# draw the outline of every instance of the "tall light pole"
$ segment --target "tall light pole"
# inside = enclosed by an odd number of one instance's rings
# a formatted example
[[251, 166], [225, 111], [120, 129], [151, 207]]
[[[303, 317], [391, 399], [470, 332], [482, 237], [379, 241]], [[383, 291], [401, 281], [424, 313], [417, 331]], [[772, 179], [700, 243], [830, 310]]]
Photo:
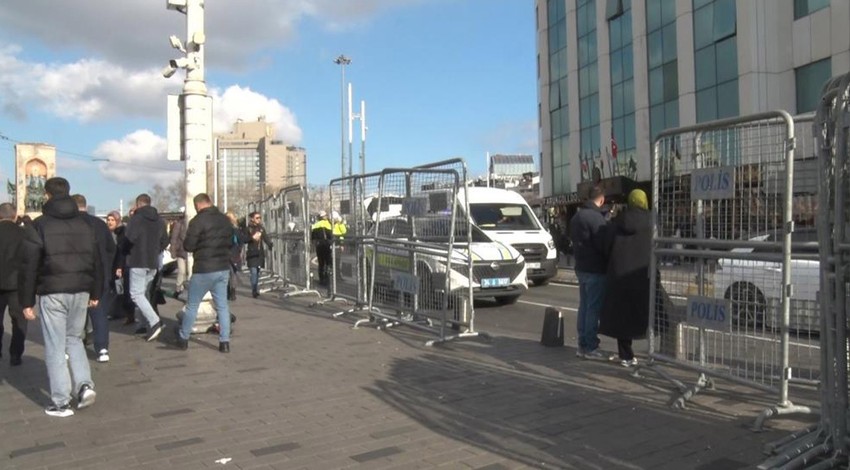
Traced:
[[[186, 16], [187, 39], [184, 44], [176, 35], [169, 38], [172, 47], [185, 54], [182, 58], [170, 60], [162, 72], [164, 78], [171, 78], [179, 68], [186, 71], [182, 93], [176, 101], [179, 108], [180, 159], [185, 161], [185, 216], [187, 220], [192, 218], [196, 213], [193, 202], [194, 196], [207, 192], [206, 163], [213, 158], [212, 137], [212, 100], [208, 97], [204, 74], [205, 70], [204, 55], [205, 41], [204, 0], [167, 0], [167, 9], [178, 11]], [[215, 322], [216, 314], [206, 296], [199, 308], [194, 331], [204, 331]], [[193, 256], [189, 254], [187, 261], [187, 272], [192, 273]]]
[[345, 67], [351, 63], [351, 59], [342, 54], [335, 59], [334, 58], [334, 63], [341, 66], [341, 99], [340, 103], [341, 111], [340, 115], [341, 129], [341, 177], [346, 176], [345, 159]]

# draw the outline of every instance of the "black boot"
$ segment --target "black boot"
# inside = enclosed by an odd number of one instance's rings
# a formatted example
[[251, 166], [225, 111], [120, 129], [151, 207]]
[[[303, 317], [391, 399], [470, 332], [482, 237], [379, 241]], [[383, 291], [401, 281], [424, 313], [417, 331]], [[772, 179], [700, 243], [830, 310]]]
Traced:
[[219, 351], [222, 353], [229, 353], [230, 351], [230, 347], [229, 342], [220, 342], [219, 347]]

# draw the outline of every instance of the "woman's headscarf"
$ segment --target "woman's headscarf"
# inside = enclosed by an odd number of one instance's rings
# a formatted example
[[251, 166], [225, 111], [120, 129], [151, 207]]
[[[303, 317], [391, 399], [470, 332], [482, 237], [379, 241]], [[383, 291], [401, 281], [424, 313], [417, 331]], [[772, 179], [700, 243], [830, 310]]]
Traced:
[[648, 211], [648, 200], [646, 195], [644, 191], [639, 189], [634, 189], [629, 193], [628, 198], [628, 203], [629, 207], [634, 207], [643, 209]]
[[116, 210], [112, 210], [114, 211], [110, 211], [107, 215], [107, 217], [112, 217], [115, 221], [116, 219], [118, 226], [122, 225], [122, 218], [121, 213]]

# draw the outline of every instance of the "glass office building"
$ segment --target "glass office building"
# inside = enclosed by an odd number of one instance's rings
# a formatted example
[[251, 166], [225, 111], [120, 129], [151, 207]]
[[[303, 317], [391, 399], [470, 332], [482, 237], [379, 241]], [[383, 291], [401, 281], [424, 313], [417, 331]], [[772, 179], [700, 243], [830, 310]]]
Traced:
[[653, 137], [662, 130], [722, 118], [779, 109], [798, 114], [815, 110], [821, 87], [829, 77], [850, 71], [850, 0], [536, 0], [537, 59], [541, 197], [574, 204], [580, 197], [577, 192], [580, 182], [620, 175], [638, 182], [650, 181], [650, 154]]

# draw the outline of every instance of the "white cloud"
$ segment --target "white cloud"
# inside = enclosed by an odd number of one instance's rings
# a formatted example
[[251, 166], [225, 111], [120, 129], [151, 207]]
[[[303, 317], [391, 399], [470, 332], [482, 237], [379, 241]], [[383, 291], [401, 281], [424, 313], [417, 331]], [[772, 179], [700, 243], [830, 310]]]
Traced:
[[135, 71], [101, 60], [85, 59], [65, 64], [50, 64], [23, 61], [19, 58], [20, 48], [16, 46], [0, 47], [0, 108], [17, 118], [26, 118], [26, 108], [33, 105], [59, 117], [78, 120], [83, 122], [108, 119], [121, 116], [138, 117], [159, 117], [164, 115], [165, 105], [165, 95], [179, 91], [179, 85], [164, 80], [157, 69]]
[[183, 175], [183, 163], [167, 161], [166, 156], [167, 143], [165, 139], [146, 129], [142, 129], [129, 134], [118, 140], [109, 140], [100, 144], [93, 153], [97, 157], [110, 160], [99, 164], [99, 171], [106, 178], [113, 181], [123, 183], [138, 183], [145, 182], [167, 184]]
[[[0, 2], [0, 29], [18, 36], [34, 37], [49, 47], [67, 50], [81, 49], [89, 51], [109, 61], [127, 66], [160, 67], [177, 53], [169, 47], [168, 35], [185, 36], [185, 15], [166, 10], [165, 2], [145, 0], [98, 1], [84, 0], [27, 0]], [[335, 0], [253, 0], [205, 2], [205, 25], [209, 49], [206, 57], [211, 65], [232, 70], [246, 68], [260, 51], [284, 46], [296, 36], [297, 22], [311, 17], [330, 30], [349, 29], [365, 22], [383, 10], [402, 7], [427, 0], [359, 0], [355, 2]]]
[[216, 133], [228, 131], [237, 120], [252, 121], [264, 115], [266, 122], [275, 123], [276, 131], [276, 137], [289, 144], [298, 145], [302, 137], [302, 132], [296, 121], [295, 115], [278, 101], [253, 91], [249, 88], [243, 88], [235, 84], [223, 91], [216, 89], [210, 90], [210, 94], [213, 98], [214, 120], [213, 127]]

